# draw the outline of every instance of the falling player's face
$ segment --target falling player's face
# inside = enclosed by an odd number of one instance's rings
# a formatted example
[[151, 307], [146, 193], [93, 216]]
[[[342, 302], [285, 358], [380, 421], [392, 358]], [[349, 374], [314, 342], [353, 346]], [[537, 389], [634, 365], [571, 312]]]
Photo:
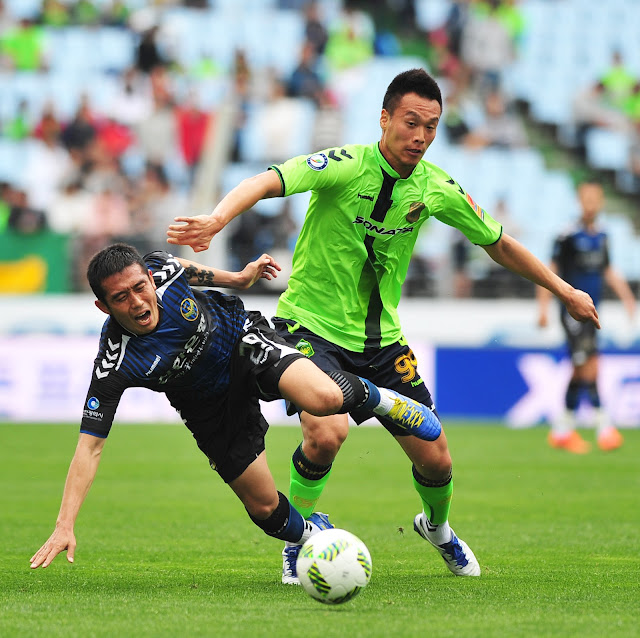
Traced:
[[150, 273], [142, 268], [139, 264], [133, 264], [122, 271], [106, 278], [102, 283], [102, 288], [104, 292], [104, 301], [96, 300], [95, 304], [99, 309], [113, 317], [123, 328], [132, 333], [141, 336], [152, 332], [157, 326], [159, 319], [159, 310], [154, 281]]
[[392, 113], [383, 108], [380, 120], [382, 135], [380, 143], [380, 149], [384, 157], [403, 179], [408, 177], [424, 155], [427, 149], [435, 138], [437, 126], [441, 115], [441, 108], [438, 101], [421, 97], [414, 93], [408, 93], [403, 96]]

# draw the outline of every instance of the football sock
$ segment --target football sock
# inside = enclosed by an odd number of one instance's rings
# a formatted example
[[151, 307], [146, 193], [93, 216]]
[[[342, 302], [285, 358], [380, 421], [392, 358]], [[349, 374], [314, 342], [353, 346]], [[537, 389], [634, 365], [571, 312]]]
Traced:
[[588, 400], [593, 407], [597, 409], [601, 407], [600, 398], [596, 382], [589, 382], [585, 383], [583, 387], [585, 388]]
[[449, 473], [448, 477], [441, 481], [430, 481], [418, 473], [417, 469], [413, 466], [413, 478], [414, 486], [420, 497], [423, 505], [424, 511], [431, 524], [435, 527], [440, 527], [443, 529], [437, 529], [432, 532], [435, 534], [441, 533], [447, 537], [440, 541], [434, 540], [436, 542], [448, 542], [450, 539], [450, 533], [447, 521], [448, 521], [453, 489], [452, 475]]
[[582, 390], [581, 384], [577, 381], [571, 380], [567, 388], [565, 395], [565, 406], [567, 410], [574, 411], [578, 408], [580, 398], [581, 388]]
[[303, 516], [292, 506], [286, 496], [278, 491], [279, 498], [279, 502], [276, 508], [270, 516], [266, 519], [261, 520], [256, 518], [249, 513], [250, 519], [268, 535], [292, 543], [298, 544], [303, 542], [311, 535], [312, 529], [312, 524], [304, 520]]
[[342, 389], [344, 399], [343, 406], [337, 413], [343, 414], [358, 408], [369, 410], [381, 416], [387, 415], [395, 405], [396, 395], [384, 388], [380, 388], [367, 379], [358, 376], [344, 371], [332, 371], [326, 374]]
[[305, 519], [314, 511], [316, 505], [329, 478], [332, 464], [322, 465], [313, 463], [304, 455], [301, 444], [293, 453], [290, 466], [290, 500]]

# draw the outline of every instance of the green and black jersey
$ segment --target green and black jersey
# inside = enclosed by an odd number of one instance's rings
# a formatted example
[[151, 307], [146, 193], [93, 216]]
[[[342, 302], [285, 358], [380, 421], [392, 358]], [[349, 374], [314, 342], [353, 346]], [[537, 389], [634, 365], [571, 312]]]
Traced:
[[283, 196], [312, 191], [309, 208], [294, 251], [292, 271], [287, 289], [279, 299], [277, 316], [296, 321], [327, 340], [351, 351], [362, 352], [365, 347], [381, 347], [397, 342], [402, 336], [397, 310], [402, 288], [419, 230], [430, 216], [462, 231], [472, 243], [489, 246], [501, 237], [502, 227], [474, 202], [470, 196], [440, 168], [425, 161], [420, 162], [409, 178], [403, 180], [382, 156], [377, 142], [369, 145], [350, 145], [292, 159], [272, 168], [281, 178]]

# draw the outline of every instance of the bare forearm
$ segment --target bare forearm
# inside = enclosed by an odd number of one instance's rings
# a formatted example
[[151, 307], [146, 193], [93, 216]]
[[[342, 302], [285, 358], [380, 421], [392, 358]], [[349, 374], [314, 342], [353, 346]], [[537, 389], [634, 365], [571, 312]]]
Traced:
[[237, 287], [238, 273], [235, 273], [207, 266], [182, 258], [178, 258], [178, 260], [184, 268], [189, 284], [193, 286], [206, 287], [229, 287], [233, 288]]
[[244, 180], [229, 192], [214, 209], [212, 215], [225, 225], [238, 215], [248, 210], [254, 206], [262, 199], [275, 197], [281, 195], [281, 185], [277, 174], [273, 171], [268, 171]]
[[57, 520], [55, 525], [72, 528], [82, 505], [94, 480], [100, 460], [103, 443], [101, 439], [97, 446], [89, 446], [80, 441], [70, 465], [66, 480], [60, 509]]
[[[485, 247], [485, 250], [496, 263], [525, 278], [552, 293], [562, 301], [566, 300], [574, 289], [515, 239], [505, 234], [500, 241], [491, 246]], [[548, 294], [541, 290], [539, 299], [548, 298]]]

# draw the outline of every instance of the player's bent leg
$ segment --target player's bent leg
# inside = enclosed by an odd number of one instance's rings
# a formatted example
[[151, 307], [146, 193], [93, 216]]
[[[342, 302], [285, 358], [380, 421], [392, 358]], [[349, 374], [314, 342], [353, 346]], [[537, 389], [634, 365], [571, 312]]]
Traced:
[[449, 570], [454, 574], [460, 576], [479, 576], [481, 571], [477, 559], [466, 543], [457, 536], [449, 524], [448, 519], [453, 490], [451, 467], [451, 459], [444, 431], [436, 442], [425, 442], [413, 437], [395, 437], [413, 464], [413, 484], [423, 503], [423, 510], [414, 519], [414, 530], [438, 550]]

